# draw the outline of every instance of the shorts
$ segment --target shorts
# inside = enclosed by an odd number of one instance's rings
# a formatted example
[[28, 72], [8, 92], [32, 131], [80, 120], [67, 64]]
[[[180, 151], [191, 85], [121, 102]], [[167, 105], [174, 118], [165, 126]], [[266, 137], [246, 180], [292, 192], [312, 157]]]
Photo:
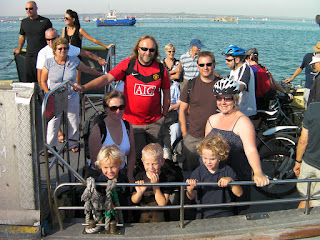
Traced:
[[[297, 179], [311, 179], [320, 178], [320, 170], [308, 164], [303, 161], [301, 165], [299, 178]], [[320, 182], [312, 182], [311, 185], [310, 191], [311, 197], [320, 197]], [[297, 183], [297, 189], [300, 194], [302, 197], [306, 197], [307, 193], [307, 184], [309, 183]], [[311, 202], [313, 206], [320, 206], [320, 200], [313, 200]]]

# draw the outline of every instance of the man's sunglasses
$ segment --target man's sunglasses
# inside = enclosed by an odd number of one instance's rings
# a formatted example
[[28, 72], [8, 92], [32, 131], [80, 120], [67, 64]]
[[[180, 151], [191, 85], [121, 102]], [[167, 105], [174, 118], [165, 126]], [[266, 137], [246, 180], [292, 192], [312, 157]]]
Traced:
[[58, 37], [55, 37], [53, 38], [48, 39], [50, 38], [46, 38], [46, 41], [53, 41]]
[[234, 60], [234, 58], [230, 59], [226, 59], [227, 62], [230, 62]]
[[228, 102], [234, 101], [233, 100], [233, 96], [225, 96], [227, 97], [216, 96], [216, 100], [219, 101], [225, 100], [223, 101]]
[[119, 109], [120, 110], [124, 110], [125, 106], [126, 105], [122, 105], [118, 106], [112, 106], [108, 108], [113, 112], [117, 111]]
[[203, 63], [199, 64], [198, 63], [199, 67], [204, 67], [205, 66], [210, 67], [214, 64], [212, 62], [210, 63]]
[[149, 50], [149, 52], [154, 52], [157, 50], [154, 48], [149, 48], [143, 47], [139, 47], [142, 51], [146, 51], [145, 52]]
[[32, 7], [30, 8], [25, 8], [25, 10], [33, 10], [35, 8]]

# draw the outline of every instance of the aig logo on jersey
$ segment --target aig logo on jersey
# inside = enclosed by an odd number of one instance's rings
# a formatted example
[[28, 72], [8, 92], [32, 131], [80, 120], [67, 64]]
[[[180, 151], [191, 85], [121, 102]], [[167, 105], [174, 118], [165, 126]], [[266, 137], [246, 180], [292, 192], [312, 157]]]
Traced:
[[154, 93], [156, 89], [156, 86], [151, 85], [135, 84], [134, 89], [134, 93], [135, 95], [146, 96], [154, 96]]

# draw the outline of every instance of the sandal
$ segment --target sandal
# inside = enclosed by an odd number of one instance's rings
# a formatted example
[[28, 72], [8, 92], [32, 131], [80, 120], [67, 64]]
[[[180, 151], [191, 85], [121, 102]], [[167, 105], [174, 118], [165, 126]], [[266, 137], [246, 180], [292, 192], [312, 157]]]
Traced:
[[74, 154], [75, 153], [79, 152], [79, 147], [77, 146], [75, 146], [71, 148], [71, 150]]

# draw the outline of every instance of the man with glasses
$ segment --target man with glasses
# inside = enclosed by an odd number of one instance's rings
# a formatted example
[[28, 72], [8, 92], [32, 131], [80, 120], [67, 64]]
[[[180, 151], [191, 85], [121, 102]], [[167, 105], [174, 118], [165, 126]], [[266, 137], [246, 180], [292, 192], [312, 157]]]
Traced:
[[231, 45], [221, 54], [225, 56], [225, 61], [229, 68], [231, 69], [230, 74], [230, 78], [232, 78], [238, 82], [240, 86], [240, 93], [239, 110], [243, 113], [248, 117], [256, 115], [257, 111], [255, 93], [255, 81], [254, 74], [252, 70], [245, 60], [245, 49], [239, 47], [235, 45]]
[[[109, 84], [114, 81], [124, 80], [124, 92], [127, 103], [124, 110], [123, 118], [132, 124], [134, 131], [137, 159], [141, 160], [141, 152], [144, 146], [153, 142], [157, 142], [162, 144], [162, 140], [158, 137], [160, 128], [168, 112], [170, 101], [170, 81], [168, 71], [164, 70], [164, 66], [159, 60], [159, 48], [155, 38], [149, 35], [145, 35], [138, 40], [135, 45], [131, 57], [123, 60], [107, 74], [95, 79], [84, 85], [76, 85], [79, 91], [85, 91], [102, 87]], [[161, 95], [163, 95], [163, 106], [161, 103]]]
[[[47, 44], [47, 46], [46, 46], [40, 50], [38, 54], [36, 67], [37, 69], [37, 73], [38, 83], [40, 84], [42, 69], [44, 65], [46, 59], [54, 57], [54, 55], [52, 49], [53, 41], [58, 38], [60, 37], [57, 30], [53, 28], [50, 28], [45, 31], [45, 37]], [[100, 65], [104, 66], [106, 63], [105, 59], [102, 58], [90, 52], [83, 49], [81, 49], [72, 45], [69, 45], [68, 57], [69, 56], [78, 56], [78, 55], [96, 60]]]
[[[214, 75], [215, 59], [214, 54], [208, 51], [199, 52], [197, 66], [200, 75], [184, 86], [180, 98], [181, 102], [179, 110], [179, 119], [183, 141], [183, 156], [184, 154], [183, 170], [188, 171], [192, 171], [199, 166], [199, 155], [196, 147], [205, 136], [205, 128], [207, 120], [211, 115], [216, 113], [217, 106], [215, 97], [213, 94], [213, 87], [216, 81], [221, 79]], [[189, 126], [187, 126], [187, 117], [189, 111]], [[188, 86], [192, 83], [192, 89]]]
[[26, 5], [26, 10], [29, 17], [22, 20], [20, 28], [19, 45], [17, 49], [13, 49], [15, 54], [19, 54], [21, 51], [25, 42], [26, 37], [27, 39], [27, 53], [25, 57], [25, 61], [26, 81], [29, 82], [37, 82], [36, 64], [37, 56], [38, 52], [46, 45], [45, 35], [45, 31], [52, 26], [51, 21], [47, 18], [38, 15], [37, 10], [38, 10], [37, 5], [34, 1], [29, 1]]

